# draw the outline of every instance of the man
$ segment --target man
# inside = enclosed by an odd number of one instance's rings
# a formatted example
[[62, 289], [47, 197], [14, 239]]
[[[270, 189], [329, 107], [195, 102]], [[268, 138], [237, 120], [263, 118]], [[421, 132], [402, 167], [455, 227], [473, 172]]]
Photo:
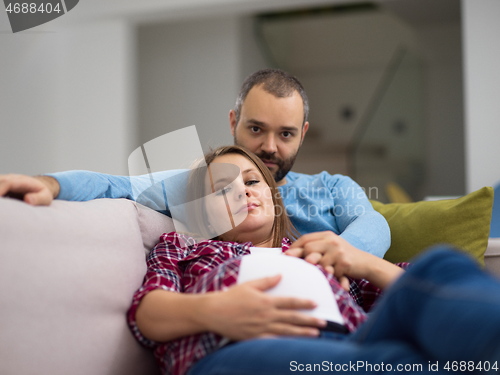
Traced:
[[[301, 234], [320, 231], [331, 231], [330, 242], [342, 252], [348, 244], [381, 257], [385, 254], [390, 244], [390, 234], [388, 225], [384, 218], [373, 209], [362, 189], [348, 177], [337, 175], [332, 176], [325, 172], [315, 175], [307, 175], [290, 172], [309, 126], [308, 119], [309, 106], [307, 96], [301, 84], [296, 78], [280, 70], [266, 69], [257, 72], [248, 77], [243, 84], [234, 109], [229, 112], [230, 128], [236, 144], [243, 146], [257, 154], [272, 172], [278, 185], [291, 220]], [[50, 204], [53, 198], [72, 200], [86, 200], [105, 197], [132, 197], [129, 178], [82, 171], [72, 171], [34, 178], [26, 176], [14, 175], [0, 176], [0, 196], [8, 193], [21, 195], [28, 204]], [[294, 310], [313, 307], [310, 302], [291, 299], [280, 299], [265, 297], [263, 292], [279, 283], [279, 278], [267, 279], [246, 290], [246, 296], [238, 301], [234, 298], [245, 293], [234, 293], [232, 299], [234, 307], [225, 309], [226, 314], [240, 315], [240, 327], [224, 327], [229, 329], [240, 330], [248, 324], [246, 338], [264, 335], [313, 335], [318, 332], [310, 327], [318, 327], [318, 323]], [[310, 241], [307, 260], [313, 263], [321, 263], [324, 259], [321, 253], [314, 251], [314, 241]], [[302, 255], [304, 249], [296, 249], [294, 255]], [[254, 319], [258, 310], [260, 319], [257, 324]], [[219, 311], [221, 321], [224, 326], [224, 315]]]
[[309, 108], [308, 98], [302, 85], [296, 78], [281, 70], [265, 69], [250, 75], [243, 84], [234, 109], [230, 111], [229, 117], [231, 130], [235, 143], [245, 147], [259, 156], [272, 172], [279, 187], [289, 216], [297, 229], [302, 234], [320, 231], [332, 231], [356, 247], [380, 257], [384, 255], [390, 244], [390, 235], [389, 228], [384, 218], [372, 208], [361, 188], [348, 177], [337, 175], [332, 176], [325, 172], [315, 175], [308, 175], [290, 172], [309, 126], [308, 118]]

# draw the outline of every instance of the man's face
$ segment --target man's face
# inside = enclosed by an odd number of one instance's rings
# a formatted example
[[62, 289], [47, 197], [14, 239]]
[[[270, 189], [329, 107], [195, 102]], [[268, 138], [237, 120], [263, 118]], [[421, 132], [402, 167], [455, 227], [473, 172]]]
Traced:
[[230, 125], [235, 144], [245, 147], [256, 154], [266, 165], [270, 170], [278, 185], [284, 184], [286, 175], [293, 165], [299, 149], [309, 125], [307, 121], [303, 126], [303, 103], [299, 92], [294, 92], [292, 96], [283, 98], [278, 98], [262, 89], [261, 86], [256, 86], [251, 89], [242, 105], [238, 124], [234, 111], [230, 111]]

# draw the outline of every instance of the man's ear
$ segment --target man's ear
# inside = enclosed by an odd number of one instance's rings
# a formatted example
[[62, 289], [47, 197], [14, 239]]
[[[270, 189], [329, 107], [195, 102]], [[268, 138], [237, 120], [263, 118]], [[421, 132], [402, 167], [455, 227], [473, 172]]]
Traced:
[[308, 130], [309, 126], [309, 122], [305, 122], [302, 128], [301, 140], [300, 143], [302, 144], [303, 141], [306, 133]]
[[230, 110], [229, 112], [229, 116], [230, 130], [233, 137], [235, 136], [236, 124], [237, 126], [236, 119], [236, 114], [234, 110]]

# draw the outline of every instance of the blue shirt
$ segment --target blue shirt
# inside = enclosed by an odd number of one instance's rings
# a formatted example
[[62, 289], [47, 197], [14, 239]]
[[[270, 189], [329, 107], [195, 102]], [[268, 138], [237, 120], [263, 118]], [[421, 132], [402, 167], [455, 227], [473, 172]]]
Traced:
[[[339, 235], [355, 247], [380, 257], [384, 256], [390, 245], [390, 229], [384, 217], [373, 209], [363, 189], [349, 177], [337, 174], [331, 175], [326, 172], [312, 175], [289, 172], [286, 177], [286, 184], [279, 187], [288, 214], [296, 229], [302, 234], [320, 231], [331, 231]], [[170, 215], [166, 197], [166, 190], [179, 185], [164, 183], [175, 176], [182, 176], [181, 170], [160, 172], [142, 176], [116, 176], [86, 171], [77, 171], [61, 172], [49, 175], [59, 180], [60, 192], [57, 198], [62, 200], [83, 201], [100, 198], [126, 198], [136, 201], [163, 213]], [[149, 187], [148, 195], [143, 193]]]
[[279, 187], [289, 216], [297, 230], [302, 234], [320, 231], [332, 231], [346, 240], [353, 246], [378, 256], [382, 258], [390, 246], [390, 229], [384, 217], [374, 210], [363, 189], [349, 177], [338, 174], [332, 175], [326, 172], [313, 175], [289, 172], [286, 177], [287, 184]]

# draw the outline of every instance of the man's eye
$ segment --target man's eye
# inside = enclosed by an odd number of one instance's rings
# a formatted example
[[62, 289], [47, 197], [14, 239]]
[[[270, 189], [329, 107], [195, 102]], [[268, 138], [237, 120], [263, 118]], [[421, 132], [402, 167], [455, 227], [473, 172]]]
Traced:
[[260, 128], [256, 126], [251, 126], [253, 127], [250, 127], [251, 132], [254, 133], [258, 133], [260, 130]]
[[286, 131], [282, 133], [282, 136], [285, 138], [291, 138], [293, 135], [294, 134], [288, 131]]

